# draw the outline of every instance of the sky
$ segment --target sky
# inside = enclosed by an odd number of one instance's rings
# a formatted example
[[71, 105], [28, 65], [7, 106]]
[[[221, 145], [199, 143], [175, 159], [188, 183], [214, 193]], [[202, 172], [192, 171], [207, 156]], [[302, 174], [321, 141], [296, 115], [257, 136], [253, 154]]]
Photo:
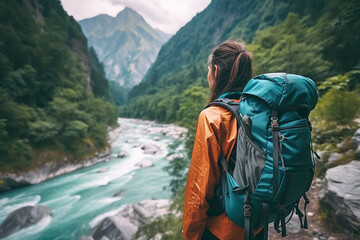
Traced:
[[86, 18], [90, 18], [100, 14], [107, 14], [111, 16], [115, 16], [126, 7], [130, 7], [139, 13], [153, 28], [157, 28], [167, 33], [175, 34], [178, 30], [188, 22], [199, 12], [205, 9], [212, 0], [61, 0], [62, 5], [69, 15], [71, 15], [78, 21]]

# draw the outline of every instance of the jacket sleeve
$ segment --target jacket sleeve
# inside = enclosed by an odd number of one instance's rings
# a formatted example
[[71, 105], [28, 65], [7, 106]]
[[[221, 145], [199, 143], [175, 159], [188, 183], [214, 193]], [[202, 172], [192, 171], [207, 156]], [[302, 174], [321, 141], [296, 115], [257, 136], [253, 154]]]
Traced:
[[213, 122], [209, 121], [205, 110], [200, 113], [197, 124], [192, 156], [187, 181], [185, 192], [185, 197], [183, 217], [183, 234], [186, 240], [200, 240], [204, 231], [207, 217], [206, 213], [209, 207], [207, 200], [212, 198], [214, 194], [214, 186], [220, 182], [220, 171], [217, 164], [221, 151], [220, 145], [218, 143], [217, 138], [219, 125]]

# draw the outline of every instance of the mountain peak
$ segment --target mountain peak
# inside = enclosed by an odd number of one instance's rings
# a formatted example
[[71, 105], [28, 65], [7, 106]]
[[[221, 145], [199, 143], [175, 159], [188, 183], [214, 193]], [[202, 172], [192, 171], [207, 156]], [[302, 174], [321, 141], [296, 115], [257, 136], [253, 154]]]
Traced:
[[133, 9], [129, 7], [126, 7], [116, 15], [116, 18], [120, 18], [125, 15], [128, 16], [132, 16], [143, 19], [143, 17], [137, 12]]

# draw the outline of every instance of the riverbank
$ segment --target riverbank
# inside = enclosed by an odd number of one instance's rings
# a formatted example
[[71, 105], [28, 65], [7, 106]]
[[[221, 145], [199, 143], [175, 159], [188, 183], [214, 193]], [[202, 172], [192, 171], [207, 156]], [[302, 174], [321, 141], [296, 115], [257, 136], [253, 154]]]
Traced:
[[[104, 161], [109, 161], [112, 155], [112, 149], [109, 147], [102, 152], [95, 152], [94, 156], [82, 161], [73, 162], [69, 161], [66, 157], [61, 160], [56, 162], [50, 161], [35, 168], [27, 171], [21, 171], [17, 173], [12, 173], [0, 172], [0, 192], [8, 191], [20, 187], [37, 184], [61, 175], [75, 171], [82, 168], [91, 166]], [[158, 125], [164, 127], [156, 127], [147, 129], [147, 134], [154, 134], [168, 136], [178, 138], [187, 131], [185, 129], [170, 123], [169, 125]], [[110, 147], [119, 137], [123, 128], [119, 126], [113, 129], [109, 129], [108, 134], [108, 143]], [[130, 119], [128, 120], [137, 123], [153, 124], [155, 122], [149, 121], [145, 121], [137, 119]], [[120, 125], [121, 118], [118, 118], [118, 124]]]
[[81, 162], [73, 163], [66, 162], [66, 158], [59, 162], [48, 162], [42, 165], [35, 169], [28, 171], [20, 172], [16, 174], [14, 173], [0, 173], [0, 192], [8, 191], [16, 188], [31, 185], [38, 184], [45, 181], [64, 174], [72, 172], [76, 170], [96, 164], [105, 161], [109, 160], [112, 152], [110, 148], [107, 148], [104, 152], [100, 153], [96, 153], [94, 157]]

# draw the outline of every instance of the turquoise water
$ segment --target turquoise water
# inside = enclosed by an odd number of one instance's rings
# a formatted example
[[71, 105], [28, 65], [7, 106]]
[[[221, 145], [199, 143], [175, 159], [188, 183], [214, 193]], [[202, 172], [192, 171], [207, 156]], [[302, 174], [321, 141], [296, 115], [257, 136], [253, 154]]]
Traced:
[[[167, 187], [171, 177], [162, 169], [170, 163], [165, 160], [168, 153], [168, 145], [176, 139], [162, 134], [159, 130], [168, 126], [145, 121], [126, 119], [119, 119], [120, 126], [120, 133], [112, 144], [113, 155], [124, 150], [130, 155], [124, 158], [112, 157], [109, 162], [104, 162], [57, 177], [36, 185], [21, 188], [0, 194], [0, 224], [13, 211], [24, 206], [40, 204], [49, 207], [52, 212], [52, 216], [44, 219], [35, 225], [24, 229], [4, 239], [9, 240], [29, 240], [33, 239], [42, 240], [78, 239], [83, 234], [90, 235], [93, 227], [106, 216], [113, 215], [126, 203], [137, 203], [145, 199], [158, 199], [169, 198], [171, 194]], [[144, 154], [140, 147], [149, 143], [156, 144], [162, 152], [155, 155]], [[136, 163], [144, 159], [152, 161], [155, 166], [148, 168], [136, 168]], [[124, 192], [117, 197], [112, 196], [120, 191]], [[152, 129], [157, 131], [148, 131]]]

